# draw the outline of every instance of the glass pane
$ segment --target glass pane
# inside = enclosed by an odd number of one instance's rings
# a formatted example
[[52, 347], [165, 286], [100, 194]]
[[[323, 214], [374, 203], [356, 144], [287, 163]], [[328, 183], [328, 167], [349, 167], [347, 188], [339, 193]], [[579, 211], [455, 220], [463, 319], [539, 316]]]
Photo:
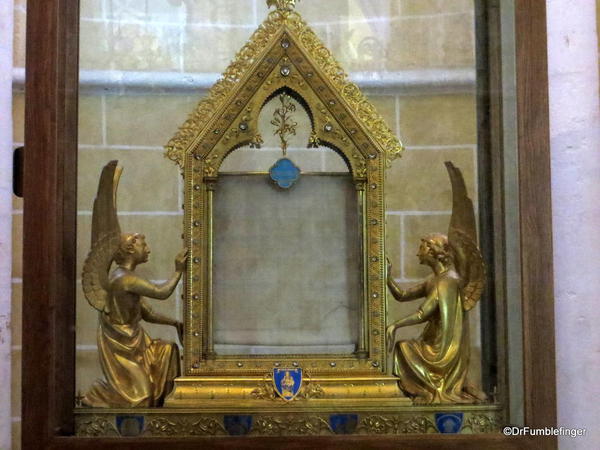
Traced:
[[356, 190], [350, 176], [331, 176], [305, 175], [289, 190], [281, 190], [263, 175], [250, 176], [227, 176], [222, 179], [215, 194], [214, 302], [215, 306], [215, 349], [218, 354], [273, 354], [350, 353], [355, 352], [358, 334], [360, 285], [357, 201]]
[[[392, 265], [392, 277], [402, 290], [421, 282], [433, 272], [416, 257], [422, 238], [431, 233], [447, 233], [452, 211], [452, 190], [444, 162], [451, 161], [462, 171], [478, 224], [480, 245], [487, 265], [495, 268], [481, 301], [466, 314], [469, 333], [468, 385], [489, 395], [485, 404], [507, 404], [506, 362], [517, 348], [519, 331], [505, 323], [505, 306], [515, 324], [520, 314], [514, 294], [519, 274], [501, 265], [508, 248], [513, 256], [519, 244], [496, 233], [499, 217], [492, 209], [490, 147], [481, 137], [490, 132], [481, 96], [477, 96], [476, 64], [486, 43], [476, 40], [476, 4], [474, 0], [435, 1], [415, 0], [332, 0], [298, 2], [298, 10], [407, 148], [386, 172], [385, 188], [386, 228], [385, 248]], [[312, 118], [298, 107], [298, 132], [290, 138], [288, 157], [303, 171], [297, 185], [284, 193], [269, 183], [267, 172], [281, 156], [279, 139], [270, 125], [277, 104], [274, 98], [262, 110], [258, 122], [265, 142], [259, 150], [246, 145], [230, 153], [221, 167], [214, 195], [213, 334], [216, 354], [230, 359], [239, 354], [352, 354], [364, 339], [362, 313], [362, 219], [348, 165], [337, 151], [327, 147], [308, 148]], [[115, 158], [124, 169], [117, 194], [121, 231], [142, 233], [151, 249], [149, 260], [134, 271], [157, 285], [173, 276], [173, 260], [182, 247], [184, 186], [179, 168], [163, 156], [165, 146], [269, 12], [264, 0], [228, 0], [224, 1], [84, 0], [81, 4], [78, 212], [78, 270], [81, 274], [90, 248], [93, 204], [102, 167]], [[102, 375], [102, 331], [98, 332], [99, 313], [87, 302], [79, 279], [77, 322], [77, 389], [83, 397]], [[146, 298], [154, 310], [175, 321], [184, 321], [185, 299], [194, 296], [180, 283], [166, 300]], [[138, 321], [148, 335], [184, 352], [175, 326]], [[417, 312], [423, 301], [398, 302], [387, 292], [387, 325]], [[427, 323], [398, 328], [396, 342], [423, 341]], [[501, 158], [510, 170], [514, 155], [509, 132]], [[514, 224], [516, 207], [505, 194], [507, 224]], [[510, 372], [511, 392], [519, 391], [519, 366]], [[510, 285], [507, 289], [494, 276], [506, 270]], [[505, 66], [505, 90], [510, 94], [510, 72]], [[514, 179], [507, 169], [507, 194]], [[344, 207], [317, 209], [324, 202]], [[503, 51], [511, 53], [510, 41], [505, 41]], [[512, 348], [503, 347], [508, 333]], [[505, 10], [503, 25], [513, 11]], [[514, 126], [506, 116], [506, 129]]]

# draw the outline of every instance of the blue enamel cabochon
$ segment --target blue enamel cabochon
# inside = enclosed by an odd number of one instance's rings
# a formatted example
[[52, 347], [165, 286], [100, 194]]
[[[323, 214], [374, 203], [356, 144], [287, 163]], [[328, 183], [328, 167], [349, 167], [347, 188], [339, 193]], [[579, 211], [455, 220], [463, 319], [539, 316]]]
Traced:
[[287, 189], [293, 186], [300, 176], [300, 170], [289, 158], [281, 158], [272, 166], [269, 172], [271, 178], [280, 188]]
[[440, 433], [446, 433], [450, 434], [455, 433], [459, 433], [462, 427], [463, 419], [463, 412], [457, 412], [455, 413], [435, 413], [435, 419], [436, 427]]
[[252, 430], [253, 418], [251, 415], [224, 415], [224, 425], [229, 435], [234, 436], [240, 436], [248, 434]]
[[332, 429], [336, 434], [350, 434], [354, 433], [357, 427], [358, 423], [358, 414], [332, 414], [329, 418], [329, 422]]
[[119, 432], [121, 436], [126, 436], [133, 437], [142, 434], [144, 427], [144, 415], [120, 415], [120, 414], [116, 416], [116, 425]]

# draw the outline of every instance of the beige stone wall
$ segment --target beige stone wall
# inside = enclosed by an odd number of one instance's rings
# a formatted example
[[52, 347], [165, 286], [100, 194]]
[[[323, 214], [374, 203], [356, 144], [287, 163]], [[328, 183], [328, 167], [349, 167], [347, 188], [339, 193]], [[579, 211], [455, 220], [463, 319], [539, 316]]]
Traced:
[[[166, 93], [132, 91], [123, 86], [119, 92], [83, 91], [80, 101], [78, 203], [78, 271], [88, 250], [91, 205], [100, 169], [109, 159], [118, 159], [125, 168], [120, 189], [119, 205], [123, 229], [145, 232], [152, 248], [151, 261], [139, 270], [154, 280], [166, 278], [173, 269], [172, 259], [181, 245], [181, 211], [180, 178], [174, 165], [162, 157], [162, 148], [201, 97], [202, 92]], [[388, 172], [387, 208], [388, 252], [399, 281], [408, 285], [427, 274], [415, 258], [419, 237], [426, 232], [446, 231], [451, 207], [450, 188], [443, 162], [450, 159], [463, 169], [471, 196], [476, 197], [476, 132], [475, 97], [472, 90], [444, 94], [385, 87], [368, 91], [369, 97], [407, 147], [405, 154]], [[81, 0], [81, 70], [194, 73], [220, 73], [267, 13], [264, 0]], [[367, 71], [382, 74], [405, 70], [437, 70], [472, 69], [474, 65], [474, 41], [472, 0], [329, 0], [325, 1], [305, 0], [297, 7], [349, 72]], [[77, 316], [77, 389], [85, 391], [93, 380], [101, 375], [95, 348], [96, 314], [79, 294]], [[14, 275], [15, 283], [13, 308], [16, 325], [20, 319], [20, 249], [21, 203], [15, 201]], [[24, 0], [15, 2], [15, 67], [22, 67], [24, 63]], [[14, 385], [13, 417], [20, 417], [20, 326], [14, 326]], [[15, 142], [23, 141], [23, 95], [15, 94]], [[181, 316], [179, 293], [157, 307], [161, 311]], [[402, 306], [391, 304], [390, 321], [415, 309], [418, 304]], [[147, 327], [151, 335], [175, 339], [173, 332], [166, 327]], [[417, 329], [406, 329], [401, 336], [417, 335]]]
[[[22, 313], [22, 235], [23, 213], [23, 200], [13, 196], [12, 280], [12, 291], [11, 320], [12, 324], [11, 391], [12, 445], [15, 450], [20, 448], [21, 426], [20, 420], [21, 412], [21, 387]], [[14, 67], [23, 68], [25, 63], [25, 27], [26, 21], [25, 0], [14, 0], [14, 40], [13, 63]], [[13, 92], [13, 135], [14, 147], [23, 145], [24, 139], [24, 96], [22, 92]]]

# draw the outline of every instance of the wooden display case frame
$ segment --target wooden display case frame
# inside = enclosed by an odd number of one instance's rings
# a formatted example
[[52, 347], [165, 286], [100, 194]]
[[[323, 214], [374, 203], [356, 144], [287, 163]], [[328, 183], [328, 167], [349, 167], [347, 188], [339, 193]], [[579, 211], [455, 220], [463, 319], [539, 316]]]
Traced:
[[[338, 436], [328, 437], [134, 438], [75, 438], [73, 408], [75, 363], [76, 215], [79, 0], [29, 0], [27, 8], [26, 106], [24, 208], [22, 432], [22, 449], [162, 449], [167, 444], [172, 448], [216, 447], [241, 449], [258, 447], [317, 448], [344, 448], [348, 447], [434, 449], [473, 448], [500, 449], [557, 448], [557, 437], [508, 437], [500, 434], [460, 435]], [[522, 299], [524, 411], [524, 425], [534, 428], [556, 426], [556, 395], [551, 213], [546, 21], [545, 2], [534, 0], [515, 0], [515, 18], [518, 163]], [[488, 106], [491, 126], [500, 126], [501, 90], [493, 88], [500, 82], [490, 69]], [[488, 56], [490, 68], [498, 68], [501, 62], [499, 54], [491, 49]], [[499, 25], [490, 19], [490, 33], [499, 33]]]

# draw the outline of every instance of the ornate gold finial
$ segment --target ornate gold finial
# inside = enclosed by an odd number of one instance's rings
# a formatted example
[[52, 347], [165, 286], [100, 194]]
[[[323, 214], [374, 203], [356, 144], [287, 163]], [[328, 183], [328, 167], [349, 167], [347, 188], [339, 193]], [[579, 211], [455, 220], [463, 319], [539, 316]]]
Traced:
[[277, 10], [287, 12], [294, 10], [295, 6], [297, 0], [267, 0], [267, 5], [269, 8], [273, 6], [275, 6]]

